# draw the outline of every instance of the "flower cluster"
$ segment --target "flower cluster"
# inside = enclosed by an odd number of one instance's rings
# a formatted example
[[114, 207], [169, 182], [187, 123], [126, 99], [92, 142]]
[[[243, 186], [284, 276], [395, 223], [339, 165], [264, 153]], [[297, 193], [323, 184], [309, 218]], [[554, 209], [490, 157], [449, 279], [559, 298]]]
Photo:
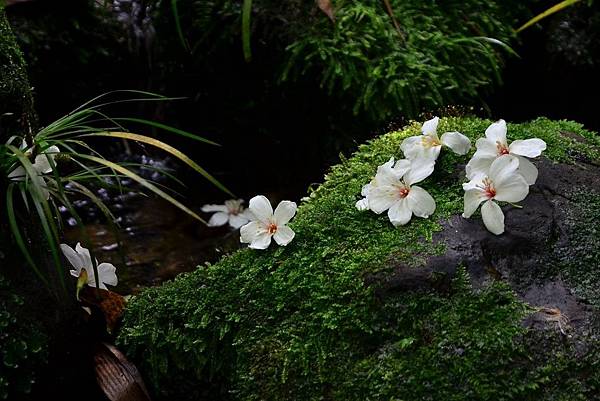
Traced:
[[489, 231], [497, 235], [501, 234], [505, 231], [504, 214], [498, 204], [492, 201], [518, 202], [526, 198], [529, 192], [529, 186], [536, 182], [539, 170], [527, 159], [540, 156], [546, 148], [546, 144], [543, 140], [536, 138], [524, 140], [515, 140], [509, 145], [506, 137], [507, 129], [505, 120], [500, 120], [489, 126], [485, 133], [485, 137], [477, 140], [476, 145], [477, 150], [466, 167], [466, 175], [470, 182], [463, 184], [464, 193], [464, 208], [463, 217], [468, 218], [475, 212], [481, 203], [485, 202], [481, 208], [481, 213], [484, 224]]
[[471, 144], [469, 138], [458, 132], [446, 132], [440, 138], [436, 132], [440, 118], [436, 117], [425, 122], [422, 127], [422, 135], [414, 136], [405, 139], [400, 146], [406, 158], [395, 162], [393, 158], [386, 163], [378, 167], [376, 175], [370, 183], [364, 186], [361, 193], [364, 198], [355, 203], [358, 210], [370, 210], [378, 214], [387, 210], [389, 220], [394, 226], [405, 225], [410, 221], [413, 215], [418, 217], [427, 218], [434, 213], [436, 206], [435, 201], [427, 191], [413, 184], [421, 182], [433, 173], [436, 161], [440, 154], [442, 147], [447, 147], [457, 154], [464, 155], [470, 150]]
[[[529, 186], [535, 183], [538, 173], [537, 168], [527, 159], [539, 156], [546, 147], [545, 141], [537, 138], [514, 141], [509, 145], [506, 136], [507, 129], [504, 119], [489, 126], [485, 133], [485, 137], [476, 141], [476, 152], [466, 166], [466, 176], [470, 181], [462, 185], [465, 191], [463, 217], [469, 218], [482, 203], [481, 213], [484, 224], [489, 231], [497, 235], [504, 233], [504, 214], [496, 201], [513, 203], [523, 200], [529, 192]], [[387, 210], [390, 222], [395, 226], [407, 224], [413, 215], [427, 219], [436, 209], [435, 201], [428, 192], [415, 184], [423, 180], [433, 173], [436, 161], [443, 147], [447, 147], [458, 155], [466, 155], [471, 147], [471, 142], [466, 136], [458, 132], [446, 132], [439, 138], [437, 131], [439, 120], [436, 116], [422, 125], [422, 134], [404, 139], [400, 147], [406, 158], [395, 162], [393, 158], [379, 167], [374, 178], [362, 188], [361, 194], [363, 198], [356, 203], [356, 208], [361, 211], [370, 210], [378, 214]]]

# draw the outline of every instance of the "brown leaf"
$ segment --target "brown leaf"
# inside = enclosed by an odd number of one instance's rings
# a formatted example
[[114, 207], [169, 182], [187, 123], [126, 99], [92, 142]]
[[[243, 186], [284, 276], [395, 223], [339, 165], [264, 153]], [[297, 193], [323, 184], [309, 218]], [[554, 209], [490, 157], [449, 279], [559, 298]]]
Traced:
[[329, 18], [332, 22], [335, 22], [335, 15], [333, 5], [331, 0], [316, 0], [318, 6]]
[[93, 287], [85, 286], [79, 293], [80, 302], [86, 306], [91, 306], [96, 307], [103, 313], [106, 323], [108, 332], [112, 334], [117, 326], [123, 313], [126, 302], [124, 297], [119, 294], [108, 290], [100, 289]]
[[98, 384], [107, 397], [112, 401], [150, 401], [151, 399], [139, 372], [135, 365], [129, 361], [117, 348], [110, 344], [102, 343], [97, 346], [94, 356], [94, 362], [96, 377]]

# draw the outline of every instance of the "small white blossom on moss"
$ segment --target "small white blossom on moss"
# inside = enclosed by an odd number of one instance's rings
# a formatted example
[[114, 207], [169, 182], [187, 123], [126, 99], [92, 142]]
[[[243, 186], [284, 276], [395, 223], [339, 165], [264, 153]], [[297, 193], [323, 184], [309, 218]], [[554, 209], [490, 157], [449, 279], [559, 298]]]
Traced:
[[[65, 244], [61, 244], [60, 247], [63, 253], [74, 269], [70, 271], [71, 275], [78, 278], [83, 274], [87, 275], [87, 285], [91, 287], [96, 287], [96, 283], [92, 261], [89, 250], [81, 246], [79, 242], [74, 249]], [[116, 286], [118, 282], [115, 266], [109, 263], [100, 263], [96, 260], [99, 282], [99, 288], [103, 289], [107, 289], [106, 285]]]
[[481, 213], [484, 225], [492, 233], [498, 235], [502, 234], [505, 230], [504, 215], [499, 205], [493, 201], [518, 202], [524, 199], [528, 194], [529, 190], [529, 186], [523, 177], [519, 172], [519, 160], [509, 155], [504, 155], [494, 160], [491, 164], [488, 174], [479, 174], [469, 182], [462, 185], [465, 191], [464, 198], [464, 210], [463, 217], [468, 218], [474, 213], [482, 202], [485, 202], [481, 208]]
[[269, 247], [273, 238], [278, 245], [284, 246], [290, 243], [295, 235], [294, 231], [290, 228], [287, 225], [296, 213], [297, 209], [296, 203], [289, 201], [281, 201], [274, 212], [270, 202], [265, 196], [259, 195], [252, 198], [249, 203], [249, 210], [252, 214], [251, 221], [240, 228], [240, 241], [243, 243], [248, 243], [250, 248], [255, 249], [265, 249]]
[[[43, 176], [45, 174], [51, 173], [53, 171], [52, 166], [49, 160], [50, 159], [54, 162], [55, 155], [61, 152], [57, 146], [50, 146], [41, 153], [37, 155], [32, 166], [37, 174], [34, 179], [39, 183], [42, 193], [46, 200], [49, 199], [49, 193], [46, 182]], [[24, 167], [20, 165], [7, 175], [12, 181], [24, 181], [27, 175]], [[20, 147], [23, 151], [23, 146]]]
[[369, 209], [378, 214], [388, 211], [388, 217], [393, 226], [406, 225], [411, 219], [413, 214], [419, 217], [427, 218], [434, 213], [436, 206], [435, 202], [429, 193], [420, 187], [413, 185], [428, 177], [434, 170], [434, 160], [421, 158], [414, 160], [400, 160], [392, 167], [393, 159], [378, 168], [377, 174], [371, 183], [367, 196], [368, 205]]
[[209, 204], [202, 206], [201, 210], [208, 213], [213, 212], [214, 213], [208, 222], [208, 226], [213, 227], [222, 226], [228, 223], [233, 229], [237, 229], [246, 224], [251, 220], [251, 214], [248, 209], [243, 208], [243, 199], [233, 199], [225, 201], [224, 205]]
[[476, 146], [477, 150], [467, 165], [466, 170], [467, 178], [471, 179], [478, 175], [486, 174], [494, 160], [505, 155], [510, 155], [518, 160], [518, 170], [528, 184], [532, 185], [536, 182], [538, 174], [538, 169], [527, 159], [538, 157], [546, 148], [546, 144], [542, 139], [534, 138], [523, 140], [515, 140], [509, 145], [507, 141], [507, 128], [505, 120], [500, 120], [489, 126], [485, 132], [485, 138], [481, 138], [476, 141]]
[[453, 152], [459, 155], [463, 155], [467, 154], [471, 147], [471, 142], [466, 136], [458, 132], [446, 132], [440, 138], [437, 134], [437, 129], [439, 121], [439, 117], [436, 117], [423, 123], [422, 130], [422, 135], [407, 138], [401, 143], [401, 148], [406, 158], [412, 160], [422, 158], [433, 160], [437, 159], [443, 146], [450, 148]]

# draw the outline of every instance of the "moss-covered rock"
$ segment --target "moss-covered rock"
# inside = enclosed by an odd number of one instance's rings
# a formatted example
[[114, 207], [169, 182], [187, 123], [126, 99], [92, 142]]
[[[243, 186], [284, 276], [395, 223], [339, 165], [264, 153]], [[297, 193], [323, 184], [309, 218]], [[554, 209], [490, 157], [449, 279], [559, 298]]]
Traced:
[[[118, 342], [141, 367], [159, 395], [173, 399], [298, 400], [583, 400], [596, 399], [600, 385], [597, 294], [599, 213], [600, 191], [600, 140], [577, 123], [539, 119], [527, 124], [509, 125], [509, 140], [539, 136], [549, 144], [544, 158], [537, 162], [541, 175], [520, 209], [505, 205], [507, 233], [497, 237], [485, 231], [479, 218], [461, 219], [463, 166], [469, 158], [443, 151], [433, 175], [422, 183], [437, 201], [437, 211], [428, 219], [414, 218], [408, 225], [394, 228], [385, 217], [355, 210], [362, 185], [370, 180], [377, 166], [393, 156], [400, 157], [399, 144], [403, 138], [419, 133], [418, 123], [388, 134], [360, 147], [354, 156], [333, 167], [323, 183], [303, 202], [292, 225], [297, 237], [286, 247], [271, 247], [268, 251], [239, 250], [216, 264], [200, 268], [158, 288], [149, 289], [130, 301]], [[439, 130], [457, 130], [476, 140], [491, 122], [474, 118], [448, 118], [441, 121]]]

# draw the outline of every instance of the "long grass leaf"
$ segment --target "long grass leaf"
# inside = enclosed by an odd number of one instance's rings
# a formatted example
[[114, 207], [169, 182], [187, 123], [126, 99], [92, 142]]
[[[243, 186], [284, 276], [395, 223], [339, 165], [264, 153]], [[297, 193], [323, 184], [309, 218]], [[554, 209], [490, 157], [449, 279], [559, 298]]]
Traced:
[[541, 13], [537, 15], [528, 21], [516, 30], [517, 34], [518, 33], [535, 24], [543, 19], [572, 5], [582, 0], [564, 0], [553, 6]]
[[243, 50], [244, 58], [246, 62], [250, 62], [252, 58], [251, 49], [251, 28], [250, 24], [251, 20], [252, 0], [244, 0], [243, 4], [242, 15], [242, 36]]
[[145, 143], [154, 146], [167, 152], [178, 158], [203, 176], [218, 188], [232, 196], [234, 196], [232, 192], [230, 191], [210, 174], [187, 156], [180, 151], [173, 147], [156, 139], [141, 135], [125, 132], [98, 132], [100, 133], [85, 134], [81, 137], [98, 136], [113, 137], [133, 140], [139, 142]]
[[[179, 129], [163, 124], [156, 122], [143, 119], [135, 118], [113, 118], [113, 120], [122, 121], [126, 121], [138, 123], [154, 127], [186, 137], [192, 139], [209, 144], [217, 146], [222, 146], [217, 143], [202, 137], [183, 130]], [[107, 129], [103, 131], [108, 131]]]
[[8, 186], [6, 195], [7, 215], [12, 234], [19, 249], [23, 255], [28, 265], [32, 268], [34, 272], [46, 287], [51, 290], [49, 283], [40, 270], [34, 261], [22, 236], [19, 227], [16, 217], [13, 201], [13, 195], [15, 184], [12, 183]]
[[194, 212], [169, 195], [138, 175], [127, 169], [113, 162], [93, 156], [81, 154], [76, 156], [78, 157], [92, 161], [99, 164], [104, 165], [113, 169], [130, 178], [151, 191], [196, 219], [206, 224], [204, 220]]

